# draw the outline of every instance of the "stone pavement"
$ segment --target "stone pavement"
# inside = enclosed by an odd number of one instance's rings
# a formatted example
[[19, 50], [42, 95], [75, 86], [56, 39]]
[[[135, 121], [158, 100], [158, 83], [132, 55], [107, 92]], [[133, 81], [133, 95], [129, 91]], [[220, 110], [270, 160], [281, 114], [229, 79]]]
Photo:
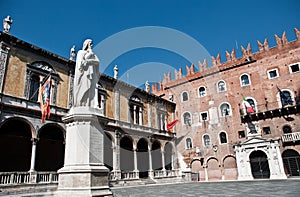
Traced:
[[236, 196], [236, 197], [240, 196], [245, 197], [249, 196], [270, 197], [274, 196], [279, 197], [300, 197], [300, 179], [289, 179], [287, 180], [261, 180], [247, 181], [213, 182], [202, 182], [184, 183], [176, 184], [154, 185], [150, 185], [131, 187], [115, 187], [111, 188], [113, 193], [115, 197], [169, 197], [167, 196], [175, 197], [210, 196], [227, 196], [231, 197]]

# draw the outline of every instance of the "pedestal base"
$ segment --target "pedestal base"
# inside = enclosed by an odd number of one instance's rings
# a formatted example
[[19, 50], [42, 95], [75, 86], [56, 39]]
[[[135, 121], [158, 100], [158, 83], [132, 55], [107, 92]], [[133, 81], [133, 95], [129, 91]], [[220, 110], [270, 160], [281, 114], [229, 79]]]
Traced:
[[112, 196], [112, 193], [109, 188], [108, 174], [109, 170], [104, 165], [104, 131], [99, 119], [101, 116], [98, 109], [87, 107], [75, 107], [70, 109], [68, 114], [62, 119], [66, 125], [66, 135], [65, 158], [64, 167], [58, 171], [59, 175], [58, 188], [56, 196], [66, 197], [99, 196]]
[[94, 196], [113, 196], [109, 188], [108, 183], [108, 169], [104, 166], [81, 165], [79, 166], [66, 166], [58, 171], [59, 175], [59, 183], [57, 193], [56, 191], [56, 196], [63, 197], [67, 196], [71, 197]]

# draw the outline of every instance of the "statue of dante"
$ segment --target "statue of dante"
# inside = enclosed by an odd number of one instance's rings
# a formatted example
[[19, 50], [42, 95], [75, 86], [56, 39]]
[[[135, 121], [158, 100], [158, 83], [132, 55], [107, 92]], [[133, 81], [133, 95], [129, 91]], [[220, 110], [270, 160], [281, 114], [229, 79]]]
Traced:
[[73, 106], [76, 107], [80, 106], [84, 106], [96, 108], [98, 105], [98, 95], [96, 91], [96, 87], [99, 79], [99, 60], [92, 50], [92, 39], [88, 39], [84, 41], [82, 50], [79, 50], [77, 54], [75, 71], [74, 88], [74, 102]]

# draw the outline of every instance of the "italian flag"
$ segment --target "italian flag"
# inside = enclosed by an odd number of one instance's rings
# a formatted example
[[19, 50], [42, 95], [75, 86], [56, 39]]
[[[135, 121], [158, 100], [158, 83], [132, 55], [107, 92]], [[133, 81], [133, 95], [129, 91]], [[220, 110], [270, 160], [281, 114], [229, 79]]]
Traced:
[[247, 113], [254, 113], [255, 111], [254, 110], [248, 101], [243, 97], [244, 104], [246, 109]]

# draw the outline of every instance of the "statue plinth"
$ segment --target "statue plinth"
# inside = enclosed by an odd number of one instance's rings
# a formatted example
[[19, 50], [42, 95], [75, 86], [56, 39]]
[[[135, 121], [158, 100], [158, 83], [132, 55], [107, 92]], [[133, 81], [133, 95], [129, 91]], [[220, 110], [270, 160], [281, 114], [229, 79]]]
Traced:
[[70, 109], [69, 113], [63, 118], [63, 121], [66, 125], [66, 134], [65, 157], [64, 167], [58, 171], [59, 175], [59, 181], [58, 185], [57, 196], [113, 196], [109, 188], [108, 177], [109, 170], [104, 165], [104, 132], [98, 120], [101, 112], [98, 109], [89, 107], [75, 107]]

